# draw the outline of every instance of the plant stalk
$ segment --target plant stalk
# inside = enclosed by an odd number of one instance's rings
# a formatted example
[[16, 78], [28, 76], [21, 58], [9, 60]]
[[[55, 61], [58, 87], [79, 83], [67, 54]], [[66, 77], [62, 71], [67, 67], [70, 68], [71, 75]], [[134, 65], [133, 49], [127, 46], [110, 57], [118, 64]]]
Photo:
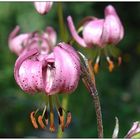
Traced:
[[61, 40], [66, 41], [67, 37], [66, 30], [64, 22], [63, 14], [63, 10], [62, 3], [60, 2], [56, 3], [58, 4], [58, 10], [57, 8], [58, 12], [58, 20], [59, 24], [60, 34]]
[[92, 66], [91, 65], [92, 62], [87, 59], [83, 54], [79, 53], [82, 57], [84, 61], [84, 66], [83, 64], [81, 65], [82, 75], [83, 79], [82, 77], [83, 82], [88, 90], [93, 99], [95, 108], [97, 122], [98, 138], [103, 138], [103, 128], [102, 117], [101, 108], [99, 96], [96, 88], [95, 79]]

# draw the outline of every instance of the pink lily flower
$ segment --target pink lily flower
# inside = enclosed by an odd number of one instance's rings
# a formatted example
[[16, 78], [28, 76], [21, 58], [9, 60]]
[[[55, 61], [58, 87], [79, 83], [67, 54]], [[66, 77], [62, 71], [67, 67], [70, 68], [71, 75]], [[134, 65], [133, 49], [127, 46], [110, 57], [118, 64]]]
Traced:
[[40, 54], [40, 50], [35, 48], [25, 53], [22, 53], [18, 58], [15, 64], [14, 74], [16, 82], [20, 86], [22, 90], [29, 93], [33, 93], [38, 91], [42, 91], [46, 93], [47, 95], [51, 95], [62, 92], [69, 93], [75, 90], [78, 84], [79, 79], [80, 75], [80, 60], [78, 55], [73, 48], [68, 44], [64, 43], [60, 43], [55, 47], [53, 48], [53, 52], [42, 57], [42, 60], [38, 59], [38, 56], [42, 54]]
[[17, 35], [18, 34], [20, 29], [19, 26], [15, 26], [17, 27], [10, 33], [8, 43], [9, 43], [9, 47], [11, 51], [15, 53], [15, 54], [19, 56], [22, 53], [30, 50], [31, 49], [36, 48], [40, 48], [42, 50], [42, 54], [43, 52], [45, 53], [50, 51], [50, 49], [54, 47], [56, 43], [57, 37], [55, 30], [51, 27], [47, 27], [45, 31], [41, 34], [37, 33], [39, 32], [25, 33]]
[[112, 44], [116, 45], [122, 39], [124, 35], [124, 31], [123, 26], [113, 6], [110, 5], [106, 7], [104, 13], [105, 11], [105, 18], [103, 19], [99, 19], [94, 17], [89, 20], [86, 20], [83, 25], [83, 31], [82, 33], [83, 37], [79, 36], [74, 26], [73, 21], [71, 16], [68, 16], [67, 20], [68, 22], [68, 24], [71, 34], [76, 41], [83, 47], [93, 47], [93, 45], [96, 45], [100, 47], [104, 47], [108, 44]]
[[53, 4], [53, 2], [34, 2], [35, 9], [36, 9], [38, 13], [42, 15], [47, 14], [50, 10]]

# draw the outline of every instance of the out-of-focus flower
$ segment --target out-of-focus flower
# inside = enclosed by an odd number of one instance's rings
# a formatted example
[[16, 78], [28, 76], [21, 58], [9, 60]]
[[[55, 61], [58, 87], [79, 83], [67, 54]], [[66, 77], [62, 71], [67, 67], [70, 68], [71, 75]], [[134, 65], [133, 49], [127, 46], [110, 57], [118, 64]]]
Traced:
[[46, 32], [41, 33], [41, 34], [38, 32], [25, 33], [17, 35], [18, 34], [20, 30], [19, 26], [16, 26], [14, 30], [10, 33], [8, 41], [10, 50], [15, 53], [15, 54], [19, 56], [22, 52], [25, 52], [31, 50], [29, 49], [37, 48], [42, 50], [42, 53], [46, 53], [46, 51], [49, 52], [50, 48], [51, 48], [56, 45], [57, 36], [55, 30], [51, 27], [47, 27], [45, 31]]
[[31, 34], [29, 33], [25, 33], [18, 35], [17, 36], [18, 32], [19, 34], [20, 28], [19, 26], [16, 26], [14, 30], [10, 33], [8, 41], [10, 50], [16, 54], [17, 55], [21, 55], [19, 54], [23, 51], [24, 47], [24, 43], [25, 45], [27, 41]]
[[[99, 19], [95, 17], [86, 18], [79, 29], [82, 31], [82, 36], [84, 37], [79, 36], [74, 26], [73, 21], [71, 16], [68, 16], [67, 21], [68, 21], [68, 25], [72, 36], [76, 41], [79, 44], [83, 47], [91, 48], [94, 47], [104, 48], [107, 61], [109, 64], [109, 69], [111, 72], [114, 66], [112, 61], [111, 61], [109, 56], [108, 56], [106, 47], [109, 45], [115, 45], [121, 41], [124, 35], [124, 29], [122, 24], [113, 6], [110, 5], [106, 7], [104, 12], [105, 14], [105, 18], [103, 19]], [[94, 68], [96, 73], [98, 70], [98, 68], [100, 56], [97, 56], [97, 58], [96, 63]]]
[[35, 9], [36, 9], [39, 14], [44, 15], [48, 13], [52, 7], [53, 3], [54, 2], [43, 2], [39, 1], [41, 2], [34, 2]]
[[[60, 43], [55, 47], [53, 47], [51, 51], [49, 53], [47, 52], [42, 54], [40, 49], [34, 48], [21, 54], [16, 61], [14, 71], [15, 80], [22, 90], [28, 93], [43, 92], [45, 92], [47, 96], [49, 96], [50, 101], [49, 102], [50, 106], [51, 106], [52, 106], [52, 100], [50, 96], [60, 93], [69, 93], [73, 92], [76, 88], [78, 84], [80, 76], [80, 60], [78, 55], [74, 49], [68, 44], [64, 43]], [[61, 120], [59, 120], [62, 130], [64, 130], [64, 121], [63, 110], [62, 108], [59, 104], [57, 107], [59, 118]], [[55, 131], [54, 122], [53, 112], [52, 107], [50, 108], [50, 112], [51, 110], [52, 115], [50, 115], [50, 131]], [[66, 127], [68, 126], [70, 121], [68, 120], [66, 123]], [[32, 112], [32, 123], [33, 121], [34, 116]], [[35, 127], [36, 129], [36, 125], [33, 123]], [[30, 48], [31, 46], [27, 47]], [[67, 118], [70, 119], [70, 117]], [[57, 103], [58, 105], [58, 100]]]

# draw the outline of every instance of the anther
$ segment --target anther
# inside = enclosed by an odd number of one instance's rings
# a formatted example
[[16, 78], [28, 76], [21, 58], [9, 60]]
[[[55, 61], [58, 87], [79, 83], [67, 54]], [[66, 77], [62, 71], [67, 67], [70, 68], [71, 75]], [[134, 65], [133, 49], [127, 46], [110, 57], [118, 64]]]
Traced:
[[42, 129], [43, 128], [44, 130], [45, 127], [42, 116], [40, 115], [39, 114], [38, 121], [38, 122]]
[[66, 121], [65, 127], [67, 128], [70, 124], [72, 120], [72, 117], [71, 112], [68, 111]]
[[114, 67], [114, 65], [113, 60], [112, 62], [108, 56], [106, 57], [108, 64], [109, 62], [109, 67], [108, 67], [110, 72], [112, 72], [112, 71]]
[[30, 113], [30, 117], [32, 124], [34, 127], [35, 128], [37, 129], [38, 127], [35, 117], [34, 118], [35, 112], [34, 111]]
[[99, 55], [96, 59], [96, 61], [94, 65], [93, 69], [95, 73], [98, 73], [99, 65], [100, 57]]

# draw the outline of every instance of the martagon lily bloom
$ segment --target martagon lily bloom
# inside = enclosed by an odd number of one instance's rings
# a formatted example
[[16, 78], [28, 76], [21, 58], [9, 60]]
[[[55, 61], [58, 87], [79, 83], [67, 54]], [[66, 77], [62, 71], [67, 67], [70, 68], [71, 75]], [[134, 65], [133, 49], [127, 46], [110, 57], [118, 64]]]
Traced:
[[18, 26], [17, 25], [11, 33], [10, 33], [8, 41], [9, 47], [12, 52], [19, 56], [22, 53], [34, 48], [38, 48], [38, 45], [41, 50], [42, 48], [42, 53], [44, 50], [45, 54], [47, 50], [48, 52], [50, 48], [51, 49], [54, 45], [55, 46], [57, 38], [57, 36], [55, 30], [51, 27], [50, 26], [46, 27], [45, 31], [41, 33], [40, 34], [37, 30], [36, 32], [24, 33], [18, 35], [19, 31], [20, 31], [20, 27]]
[[[68, 21], [68, 25], [72, 36], [82, 47], [91, 48], [96, 46], [100, 48], [104, 48], [104, 49], [106, 53], [106, 58], [109, 64], [109, 69], [111, 72], [114, 66], [112, 60], [111, 62], [109, 55], [108, 57], [106, 46], [111, 45], [115, 45], [120, 42], [123, 38], [124, 34], [124, 30], [123, 26], [115, 9], [112, 5], [110, 5], [106, 7], [104, 13], [105, 13], [105, 17], [104, 19], [100, 19], [95, 17], [89, 17], [84, 19], [82, 23], [82, 27], [79, 28], [82, 29], [82, 36], [84, 37], [79, 36], [74, 26], [73, 21], [71, 16], [68, 16], [67, 21]], [[98, 70], [98, 66], [100, 58], [100, 55], [98, 55], [96, 61], [96, 62], [94, 69], [96, 73]], [[120, 58], [119, 59], [120, 61]]]
[[36, 10], [39, 14], [43, 15], [47, 14], [50, 10], [53, 4], [53, 2], [43, 2], [39, 1], [41, 2], [34, 2], [34, 5]]
[[[21, 54], [16, 61], [14, 71], [14, 76], [17, 83], [21, 88], [25, 92], [33, 94], [37, 92], [45, 92], [45, 94], [49, 97], [50, 115], [50, 131], [55, 132], [54, 117], [52, 101], [52, 95], [56, 95], [56, 94], [60, 93], [64, 93], [65, 94], [73, 92], [76, 88], [77, 87], [80, 75], [80, 60], [78, 55], [71, 45], [62, 42], [58, 44], [45, 54], [42, 54], [41, 50], [36, 48], [34, 48], [26, 52]], [[59, 121], [62, 131], [64, 131], [64, 127], [68, 127], [71, 121], [71, 113], [67, 111], [67, 116], [66, 123], [64, 123], [64, 119], [63, 112], [64, 110], [59, 103], [58, 98], [54, 96], [56, 102], [59, 119]], [[45, 118], [45, 122], [47, 126], [48, 124], [48, 114], [46, 105], [42, 116], [38, 117], [38, 122], [42, 128], [45, 128], [44, 121], [43, 123], [43, 118]], [[33, 111], [31, 114], [31, 119], [33, 124], [35, 128], [38, 128], [35, 118], [36, 113]], [[28, 46], [29, 49], [32, 46]]]

